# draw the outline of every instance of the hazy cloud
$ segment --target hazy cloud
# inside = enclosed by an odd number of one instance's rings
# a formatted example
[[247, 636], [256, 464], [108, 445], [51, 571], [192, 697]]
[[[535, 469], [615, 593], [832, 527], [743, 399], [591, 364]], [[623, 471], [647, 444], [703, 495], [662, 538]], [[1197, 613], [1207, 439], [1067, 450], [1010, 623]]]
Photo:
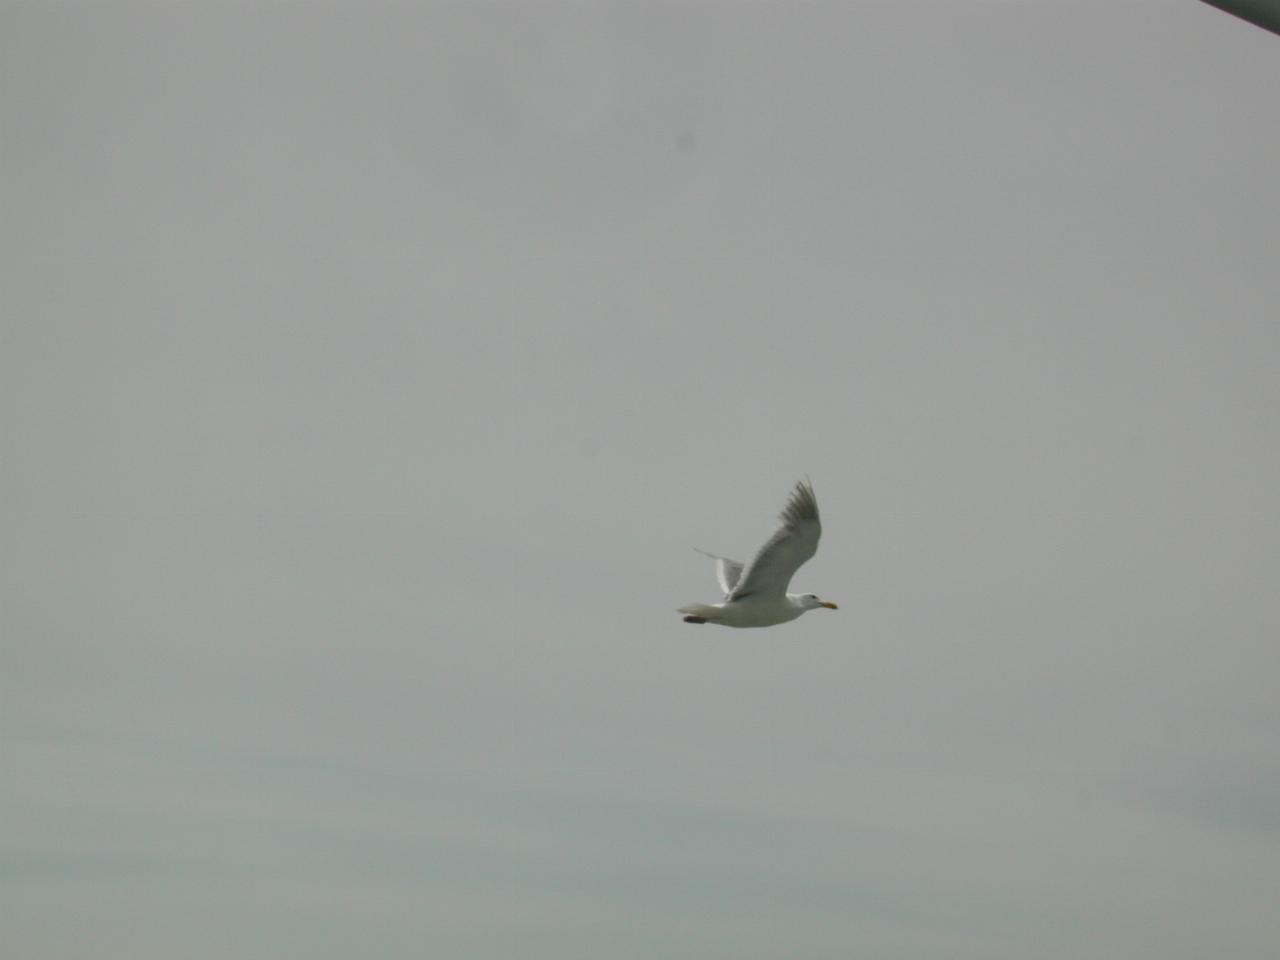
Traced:
[[[460, 5], [122, 5], [9, 5], [3, 15], [5, 438], [3, 912], [15, 958], [447, 956], [1015, 958], [1269, 956], [1276, 955], [1278, 547], [1277, 103], [1277, 41], [1202, 4]], [[743, 555], [766, 533], [787, 489], [808, 472], [823, 506], [824, 545], [797, 582], [840, 603], [840, 612], [757, 633], [686, 627], [673, 608], [715, 594], [710, 566], [690, 546]]]

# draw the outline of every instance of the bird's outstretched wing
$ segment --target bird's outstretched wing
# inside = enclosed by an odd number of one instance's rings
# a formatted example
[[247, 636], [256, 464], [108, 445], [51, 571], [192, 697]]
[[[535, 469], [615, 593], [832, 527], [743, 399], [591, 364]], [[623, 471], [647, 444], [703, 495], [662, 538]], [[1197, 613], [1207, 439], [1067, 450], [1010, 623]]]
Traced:
[[783, 597], [796, 570], [816, 553], [821, 528], [816, 499], [811, 484], [806, 480], [797, 484], [781, 514], [782, 525], [752, 557], [727, 597], [728, 602], [749, 596]]
[[726, 597], [730, 594], [740, 580], [744, 565], [740, 562], [703, 551], [695, 548], [700, 553], [716, 561], [716, 576], [722, 590]]

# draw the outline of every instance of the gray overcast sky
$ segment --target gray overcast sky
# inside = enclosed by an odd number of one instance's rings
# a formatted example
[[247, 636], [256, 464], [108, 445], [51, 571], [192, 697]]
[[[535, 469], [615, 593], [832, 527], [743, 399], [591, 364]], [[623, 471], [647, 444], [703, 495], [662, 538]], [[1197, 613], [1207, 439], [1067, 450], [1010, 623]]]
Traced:
[[[6, 3], [0, 13], [4, 326], [3, 762], [0, 919], [14, 960], [415, 957], [575, 960], [830, 958], [1016, 960], [1268, 958], [1280, 955], [1280, 596], [1280, 323], [1280, 40], [1191, 0], [1176, 3], [462, 4]], [[824, 545], [796, 582], [842, 605], [766, 632], [687, 627], [674, 607], [716, 595], [710, 565], [691, 546], [742, 556], [766, 535], [790, 485], [811, 474], [826, 521]]]

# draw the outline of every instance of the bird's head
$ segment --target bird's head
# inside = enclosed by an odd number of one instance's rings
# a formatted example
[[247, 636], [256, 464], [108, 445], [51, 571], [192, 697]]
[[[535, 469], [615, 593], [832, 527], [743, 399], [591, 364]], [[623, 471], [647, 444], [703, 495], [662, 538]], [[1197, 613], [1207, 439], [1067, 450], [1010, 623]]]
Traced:
[[834, 610], [839, 609], [835, 603], [823, 601], [816, 594], [803, 594], [798, 599], [799, 605], [804, 609], [826, 608]]

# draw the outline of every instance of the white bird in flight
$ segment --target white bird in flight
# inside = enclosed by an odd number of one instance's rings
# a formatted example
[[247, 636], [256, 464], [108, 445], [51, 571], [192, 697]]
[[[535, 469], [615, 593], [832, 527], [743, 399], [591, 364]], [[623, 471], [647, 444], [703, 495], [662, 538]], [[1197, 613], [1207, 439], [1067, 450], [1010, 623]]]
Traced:
[[694, 603], [678, 609], [686, 623], [714, 623], [734, 627], [765, 627], [794, 620], [808, 610], [819, 608], [837, 609], [837, 604], [823, 601], [813, 593], [793, 594], [785, 592], [796, 570], [816, 553], [821, 528], [816, 500], [811, 484], [806, 480], [797, 484], [779, 518], [783, 523], [746, 564], [708, 553], [716, 562], [716, 574], [725, 596], [721, 603], [712, 604]]

